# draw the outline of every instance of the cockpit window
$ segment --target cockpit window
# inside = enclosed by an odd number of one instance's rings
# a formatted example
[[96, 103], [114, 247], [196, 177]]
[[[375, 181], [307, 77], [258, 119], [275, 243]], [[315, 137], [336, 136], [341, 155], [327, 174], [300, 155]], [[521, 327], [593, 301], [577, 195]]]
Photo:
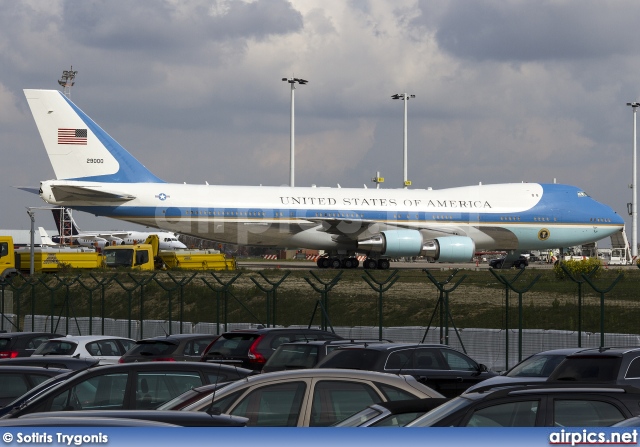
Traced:
[[586, 192], [582, 191], [580, 191], [577, 193], [578, 197], [589, 197], [589, 196]]

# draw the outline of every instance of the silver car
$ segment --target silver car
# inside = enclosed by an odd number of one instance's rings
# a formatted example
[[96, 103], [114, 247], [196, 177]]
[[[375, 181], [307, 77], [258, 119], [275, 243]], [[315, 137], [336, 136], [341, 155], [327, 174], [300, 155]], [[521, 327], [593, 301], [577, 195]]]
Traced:
[[216, 415], [222, 413], [249, 418], [247, 426], [272, 426], [276, 427], [291, 426], [306, 427], [329, 426], [348, 417], [374, 403], [421, 398], [443, 398], [441, 394], [420, 383], [413, 376], [365, 371], [338, 369], [303, 369], [305, 370], [282, 371], [251, 376], [232, 383], [222, 388], [211, 386], [209, 390], [198, 389], [189, 391], [157, 409], [180, 409], [184, 411], [206, 411]]

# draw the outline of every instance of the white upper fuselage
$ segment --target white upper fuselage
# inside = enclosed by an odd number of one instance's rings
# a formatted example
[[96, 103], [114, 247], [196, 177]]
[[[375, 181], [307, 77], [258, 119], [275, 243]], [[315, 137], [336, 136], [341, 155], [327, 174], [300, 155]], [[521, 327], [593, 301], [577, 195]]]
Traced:
[[[222, 242], [280, 247], [321, 248], [348, 248], [350, 239], [356, 240], [386, 229], [407, 228], [419, 230], [428, 238], [455, 234], [473, 237], [477, 249], [535, 249], [567, 247], [606, 237], [624, 227], [622, 219], [608, 207], [595, 201], [577, 188], [571, 186], [528, 183], [481, 185], [435, 190], [329, 188], [319, 187], [304, 188], [197, 185], [162, 183], [104, 183], [64, 180], [42, 182], [42, 198], [50, 204], [69, 206], [79, 210]], [[58, 199], [60, 187], [71, 187], [84, 191], [87, 198], [79, 197]], [[98, 202], [91, 198], [92, 191], [126, 197], [113, 200], [104, 197]]]

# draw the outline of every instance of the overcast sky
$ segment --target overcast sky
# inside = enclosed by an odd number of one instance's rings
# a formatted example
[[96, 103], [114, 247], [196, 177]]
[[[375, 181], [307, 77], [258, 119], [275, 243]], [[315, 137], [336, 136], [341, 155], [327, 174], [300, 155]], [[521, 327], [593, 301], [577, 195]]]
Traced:
[[[310, 81], [296, 89], [296, 185], [363, 187], [380, 171], [386, 188], [402, 187], [403, 102], [390, 99], [393, 94], [406, 92], [417, 96], [408, 103], [408, 175], [415, 188], [444, 188], [481, 183], [532, 182], [574, 184], [613, 208], [630, 223], [626, 205], [632, 198], [633, 112], [625, 103], [640, 100], [640, 33], [637, 29], [640, 2], [588, 0], [562, 1], [462, 0], [458, 1], [228, 0], [26, 0], [2, 2], [0, 18], [0, 228], [30, 228], [25, 206], [46, 205], [36, 196], [14, 189], [13, 185], [34, 186], [54, 176], [22, 90], [28, 88], [56, 89], [63, 70], [79, 71], [70, 98], [123, 146], [164, 181], [248, 185], [281, 185], [289, 182], [290, 87], [280, 78], [296, 76]], [[85, 229], [123, 229], [132, 225], [76, 212], [77, 222]], [[55, 227], [49, 212], [36, 214], [36, 226]]]

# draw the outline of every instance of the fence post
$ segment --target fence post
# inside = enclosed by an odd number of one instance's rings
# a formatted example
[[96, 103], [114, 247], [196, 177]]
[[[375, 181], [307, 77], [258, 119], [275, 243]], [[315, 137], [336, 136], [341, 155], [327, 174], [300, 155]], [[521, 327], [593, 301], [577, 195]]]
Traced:
[[438, 289], [439, 291], [439, 297], [426, 330], [421, 341], [423, 343], [426, 337], [432, 321], [439, 307], [440, 310], [440, 343], [447, 345], [449, 344], [448, 323], [450, 320], [454, 327], [455, 332], [463, 350], [466, 354], [466, 350], [452, 317], [449, 307], [449, 293], [454, 290], [466, 279], [467, 275], [462, 276], [450, 289], [445, 289], [444, 286], [450, 282], [458, 272], [458, 269], [454, 269], [453, 273], [444, 281], [438, 281], [427, 269], [423, 269], [427, 276]]
[[[522, 268], [520, 273], [516, 275], [512, 281], [508, 281], [503, 275], [499, 275], [502, 283], [506, 285], [511, 290], [518, 294], [519, 323], [518, 338], [518, 361], [522, 361], [522, 338], [523, 314], [522, 295], [531, 289], [536, 282], [542, 277], [539, 273], [528, 286], [523, 289], [516, 289], [513, 285], [519, 276], [524, 270]], [[499, 276], [491, 269], [489, 270], [497, 277]], [[507, 330], [507, 341], [509, 335]], [[508, 363], [505, 368], [508, 369]], [[508, 351], [506, 356], [508, 356]], [[508, 322], [505, 323], [508, 325]]]
[[328, 309], [328, 293], [339, 281], [343, 272], [342, 270], [332, 279], [327, 282], [323, 281], [311, 269], [309, 272], [323, 287], [322, 289], [312, 283], [308, 277], [304, 277], [308, 284], [321, 296], [321, 300], [317, 301], [308, 326], [309, 328], [311, 325], [316, 311], [319, 306], [321, 307], [321, 312], [322, 316], [321, 323], [321, 328], [326, 331], [327, 329], [327, 322], [331, 326], [332, 332], [335, 332], [329, 320]]
[[213, 277], [221, 286], [220, 288], [216, 288], [205, 279], [207, 278], [199, 278], [216, 294], [216, 334], [220, 334], [220, 298], [223, 297], [225, 305], [225, 331], [227, 326], [227, 294], [228, 290], [235, 281], [241, 276], [242, 272], [238, 273], [228, 281], [224, 282], [217, 276], [213, 272], [209, 272]]
[[[179, 329], [180, 333], [183, 333], [184, 309], [184, 286], [193, 280], [193, 279], [197, 274], [197, 272], [193, 272], [190, 276], [183, 276], [179, 282], [169, 271], [166, 271], [167, 276], [176, 284], [176, 287], [180, 289], [180, 310], [179, 314], [180, 322]], [[171, 327], [171, 317], [170, 317], [169, 324], [169, 334], [172, 334]], [[170, 316], [171, 316], [171, 307], [170, 310]], [[158, 281], [156, 281], [159, 285]]]
[[151, 272], [151, 277], [142, 277], [139, 283], [134, 276], [129, 272], [127, 273], [129, 277], [140, 285], [140, 298], [139, 302], [140, 307], [139, 311], [140, 327], [140, 338], [144, 338], [144, 332], [143, 328], [144, 322], [144, 286], [146, 285], [154, 279], [157, 273], [158, 272]]
[[[564, 272], [567, 276], [567, 277], [578, 285], [578, 347], [582, 347], [581, 343], [582, 337], [582, 285], [585, 281], [584, 278], [581, 282], [573, 276], [571, 272], [567, 269], [564, 263], [559, 263], [560, 267]], [[588, 274], [587, 272], [587, 277], [592, 277], [599, 268], [597, 264]]]
[[[364, 270], [367, 276], [362, 275], [363, 278], [373, 290], [378, 292], [378, 309], [379, 331], [379, 340], [382, 340], [383, 316], [383, 294], [392, 287], [395, 282], [399, 279], [397, 268], [384, 280], [378, 282], [368, 270]], [[388, 285], [384, 285], [388, 283]]]
[[583, 273], [582, 275], [584, 279], [596, 292], [600, 293], [600, 305], [601, 309], [600, 314], [600, 347], [604, 347], [604, 300], [605, 294], [612, 290], [613, 288], [619, 281], [625, 275], [619, 274], [617, 278], [611, 283], [609, 287], [605, 289], [601, 289], [591, 282], [593, 281]]
[[277, 294], [277, 288], [281, 285], [285, 278], [290, 275], [291, 271], [286, 271], [284, 275], [280, 280], [276, 281], [272, 281], [267, 278], [262, 272], [258, 272], [261, 277], [269, 284], [273, 287], [268, 288], [259, 284], [254, 277], [250, 278], [259, 289], [266, 293], [266, 309], [267, 317], [266, 326], [270, 327], [271, 316], [270, 313], [270, 296], [273, 301], [272, 311], [273, 313], [272, 324], [275, 328], [276, 322]]

